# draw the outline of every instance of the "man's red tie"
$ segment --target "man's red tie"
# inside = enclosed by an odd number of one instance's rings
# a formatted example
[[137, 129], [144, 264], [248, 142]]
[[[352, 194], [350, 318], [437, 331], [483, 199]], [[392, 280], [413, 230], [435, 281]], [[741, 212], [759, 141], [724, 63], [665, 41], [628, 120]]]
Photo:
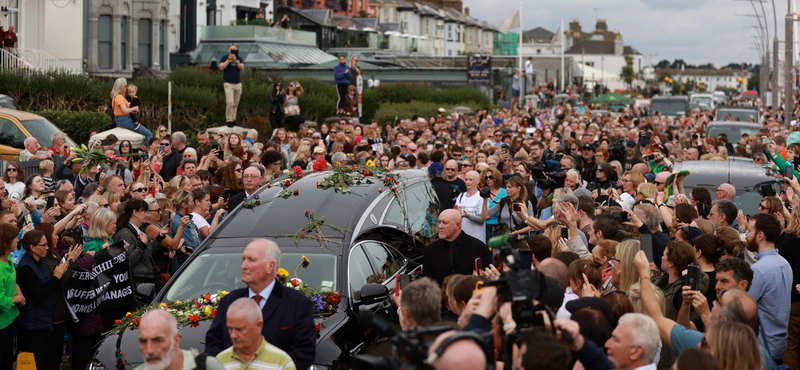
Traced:
[[260, 305], [260, 302], [263, 297], [259, 295], [257, 295], [251, 298], [254, 300], [255, 300], [256, 303]]

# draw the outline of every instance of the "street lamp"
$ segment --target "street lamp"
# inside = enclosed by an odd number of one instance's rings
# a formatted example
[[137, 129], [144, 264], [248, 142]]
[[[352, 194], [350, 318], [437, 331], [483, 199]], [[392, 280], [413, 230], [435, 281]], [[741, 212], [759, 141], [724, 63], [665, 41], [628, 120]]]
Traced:
[[7, 6], [2, 6], [1, 8], [0, 6], [0, 11], [2, 11], [3, 16], [6, 17], [7, 17], [10, 11]]

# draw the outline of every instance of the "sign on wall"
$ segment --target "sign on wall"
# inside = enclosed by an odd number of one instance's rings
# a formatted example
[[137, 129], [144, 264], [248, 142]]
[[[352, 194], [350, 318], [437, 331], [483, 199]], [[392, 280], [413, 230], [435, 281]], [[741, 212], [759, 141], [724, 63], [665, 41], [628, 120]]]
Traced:
[[468, 59], [467, 76], [469, 85], [491, 85], [491, 56], [469, 56]]

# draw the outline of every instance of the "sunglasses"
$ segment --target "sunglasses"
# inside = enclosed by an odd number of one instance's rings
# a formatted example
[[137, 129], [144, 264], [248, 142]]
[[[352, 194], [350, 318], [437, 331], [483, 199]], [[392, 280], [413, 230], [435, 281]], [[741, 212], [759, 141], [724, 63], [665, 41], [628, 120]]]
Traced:
[[468, 153], [472, 153], [474, 151], [470, 150], [467, 150], [464, 152]]
[[134, 189], [136, 190], [131, 190], [131, 192], [146, 192], [146, 190], [143, 186], [142, 188]]
[[163, 130], [159, 130], [159, 132], [167, 132], [167, 130], [165, 129], [161, 129]]
[[168, 143], [162, 143], [159, 145], [166, 146], [164, 147], [169, 146], [172, 144]]
[[131, 145], [129, 144], [122, 144], [121, 147], [131, 147]]
[[8, 167], [7, 172], [16, 172], [19, 171], [15, 168], [9, 168]]
[[493, 179], [493, 176], [491, 175], [490, 175], [486, 176], [486, 178], [487, 180], [492, 179]]
[[243, 172], [243, 169], [241, 168], [237, 168], [239, 169], [235, 169], [235, 172]]

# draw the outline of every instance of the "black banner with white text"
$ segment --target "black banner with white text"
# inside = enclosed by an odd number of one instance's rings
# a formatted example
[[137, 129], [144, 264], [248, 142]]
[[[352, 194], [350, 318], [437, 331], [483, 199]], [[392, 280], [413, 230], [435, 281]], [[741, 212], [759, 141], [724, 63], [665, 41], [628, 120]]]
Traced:
[[65, 295], [70, 309], [77, 314], [88, 314], [103, 308], [120, 307], [135, 301], [135, 291], [125, 251], [116, 256], [111, 256], [106, 249], [95, 253], [95, 266], [89, 271], [75, 267], [70, 278], [69, 288]]

